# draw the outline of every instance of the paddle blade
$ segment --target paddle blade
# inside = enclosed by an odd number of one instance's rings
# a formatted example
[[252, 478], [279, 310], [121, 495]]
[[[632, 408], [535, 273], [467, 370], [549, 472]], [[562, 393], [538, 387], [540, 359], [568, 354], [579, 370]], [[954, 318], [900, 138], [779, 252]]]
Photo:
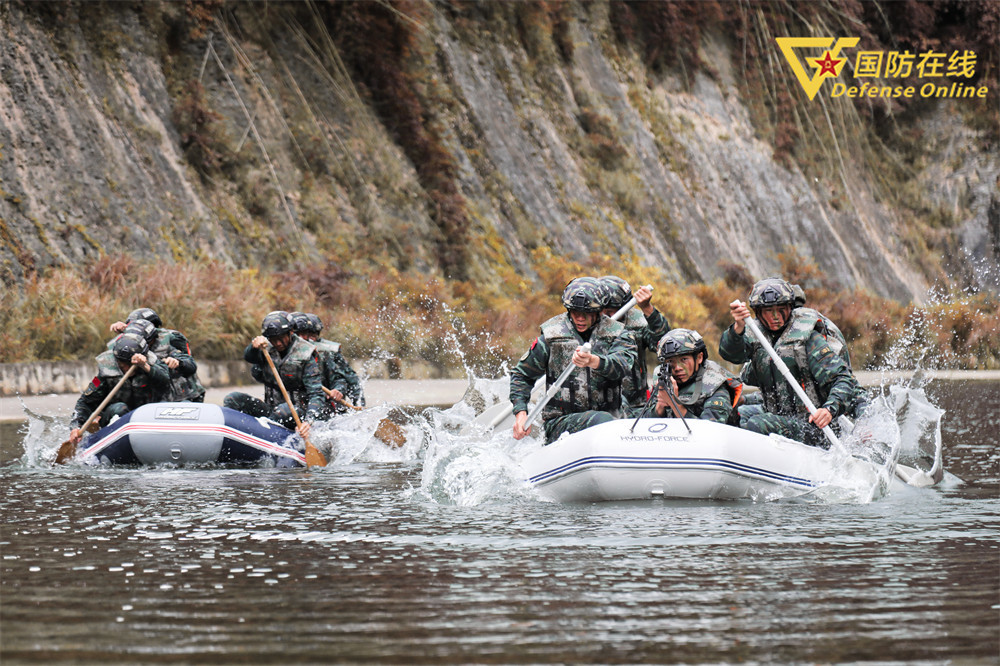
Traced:
[[56, 464], [65, 464], [75, 456], [76, 452], [76, 446], [70, 440], [66, 440], [59, 447], [55, 461]]
[[314, 445], [306, 439], [305, 458], [307, 468], [315, 466], [322, 467], [326, 466], [327, 462], [325, 458], [315, 445]]
[[403, 446], [406, 442], [406, 436], [401, 426], [393, 422], [387, 418], [383, 418], [379, 423], [374, 436], [389, 446], [396, 448]]

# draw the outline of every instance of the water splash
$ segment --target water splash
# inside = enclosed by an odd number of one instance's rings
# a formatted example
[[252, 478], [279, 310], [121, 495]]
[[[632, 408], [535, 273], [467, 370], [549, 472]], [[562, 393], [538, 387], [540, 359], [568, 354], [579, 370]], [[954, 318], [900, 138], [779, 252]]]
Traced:
[[40, 414], [28, 407], [18, 394], [17, 397], [26, 418], [18, 433], [23, 443], [24, 453], [16, 463], [24, 467], [33, 467], [49, 465], [54, 461], [59, 445], [70, 435], [68, 426], [69, 416]]
[[[534, 494], [528, 487], [518, 461], [541, 445], [533, 439], [515, 441], [510, 430], [500, 427], [489, 429], [474, 423], [475, 409], [463, 399], [450, 408], [443, 410], [426, 410], [428, 431], [431, 435], [424, 453], [420, 488], [413, 491], [425, 498], [438, 503], [466, 506], [530, 497]], [[491, 386], [504, 380], [485, 381], [477, 391], [480, 396], [485, 392], [489, 395]]]

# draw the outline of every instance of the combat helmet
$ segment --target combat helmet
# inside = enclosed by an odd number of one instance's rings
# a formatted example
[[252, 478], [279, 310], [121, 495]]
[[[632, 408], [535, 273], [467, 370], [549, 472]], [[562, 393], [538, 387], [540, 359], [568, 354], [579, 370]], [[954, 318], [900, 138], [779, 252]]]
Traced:
[[293, 330], [297, 333], [319, 334], [323, 328], [322, 322], [318, 316], [312, 313], [293, 312], [289, 315], [291, 319]]
[[793, 306], [795, 308], [804, 306], [806, 302], [806, 296], [804, 291], [800, 285], [796, 284], [792, 284], [791, 287], [795, 295], [795, 298]]
[[306, 313], [306, 316], [309, 320], [312, 326], [311, 332], [317, 334], [321, 333], [324, 327], [322, 321], [319, 316], [313, 313]]
[[771, 277], [759, 281], [753, 285], [748, 299], [750, 307], [759, 312], [761, 308], [786, 304], [795, 307], [797, 300], [801, 297], [804, 304], [804, 292], [799, 288], [799, 295], [791, 284], [781, 278]]
[[622, 278], [612, 275], [608, 275], [599, 279], [607, 291], [608, 297], [605, 307], [617, 310], [623, 307], [626, 303], [632, 299], [633, 295], [631, 288], [628, 282]]
[[698, 332], [688, 329], [676, 328], [669, 331], [661, 338], [657, 348], [657, 355], [662, 364], [669, 358], [690, 354], [696, 356], [700, 351], [707, 360], [708, 355], [706, 346], [702, 337]]
[[606, 306], [607, 298], [607, 292], [601, 281], [592, 277], [581, 277], [571, 280], [566, 286], [562, 295], [562, 303], [567, 310], [595, 313], [601, 313]]
[[289, 317], [292, 326], [292, 330], [297, 333], [309, 332], [310, 326], [306, 313], [297, 311], [289, 313]]
[[132, 334], [142, 338], [148, 342], [152, 341], [156, 335], [157, 327], [151, 321], [144, 319], [138, 319], [130, 321], [123, 332], [124, 335]]
[[264, 337], [271, 338], [276, 338], [293, 330], [293, 324], [288, 312], [284, 311], [272, 311], [265, 316], [261, 325], [261, 333]]
[[129, 323], [140, 319], [144, 319], [150, 322], [157, 327], [162, 327], [162, 321], [155, 311], [150, 308], [142, 307], [132, 311], [128, 316], [126, 322]]
[[148, 345], [145, 339], [136, 334], [128, 333], [120, 336], [115, 342], [113, 352], [116, 359], [123, 362], [130, 362], [133, 354], [141, 354], [145, 355], [148, 351]]

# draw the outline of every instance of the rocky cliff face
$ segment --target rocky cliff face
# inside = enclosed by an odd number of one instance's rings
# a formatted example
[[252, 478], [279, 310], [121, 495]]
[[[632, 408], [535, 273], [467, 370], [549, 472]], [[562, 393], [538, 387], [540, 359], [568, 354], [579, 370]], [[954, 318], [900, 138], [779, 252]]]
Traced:
[[[119, 251], [154, 261], [216, 256], [235, 266], [286, 268], [326, 259], [345, 266], [376, 265], [492, 285], [532, 276], [537, 262], [553, 254], [581, 260], [596, 252], [659, 268], [674, 281], [711, 281], [734, 263], [758, 277], [775, 271], [777, 253], [792, 247], [845, 286], [863, 285], [884, 296], [914, 299], [968, 257], [994, 264], [998, 253], [997, 154], [959, 115], [940, 109], [922, 127], [934, 140], [912, 177], [925, 185], [927, 210], [949, 209], [926, 253], [953, 256], [929, 261], [913, 244], [913, 216], [899, 213], [856, 150], [844, 150], [825, 179], [808, 175], [792, 160], [779, 160], [755, 116], [745, 81], [746, 62], [725, 30], [704, 30], [697, 38], [702, 69], [656, 68], [612, 33], [614, 3], [347, 4], [215, 3], [0, 4], [0, 274], [9, 285], [52, 265], [73, 265]], [[867, 137], [840, 135], [843, 144], [867, 144]]]

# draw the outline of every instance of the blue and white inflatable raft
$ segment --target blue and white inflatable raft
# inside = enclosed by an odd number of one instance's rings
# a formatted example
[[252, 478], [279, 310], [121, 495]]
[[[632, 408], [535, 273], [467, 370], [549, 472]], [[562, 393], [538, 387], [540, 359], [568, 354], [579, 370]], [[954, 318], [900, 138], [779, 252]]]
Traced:
[[133, 466], [171, 464], [181, 465], [210, 464], [245, 467], [252, 466], [305, 467], [303, 442], [291, 431], [268, 419], [253, 417], [231, 409], [212, 404], [184, 402], [149, 403], [130, 412], [85, 439], [78, 454], [84, 461], [92, 464]]

